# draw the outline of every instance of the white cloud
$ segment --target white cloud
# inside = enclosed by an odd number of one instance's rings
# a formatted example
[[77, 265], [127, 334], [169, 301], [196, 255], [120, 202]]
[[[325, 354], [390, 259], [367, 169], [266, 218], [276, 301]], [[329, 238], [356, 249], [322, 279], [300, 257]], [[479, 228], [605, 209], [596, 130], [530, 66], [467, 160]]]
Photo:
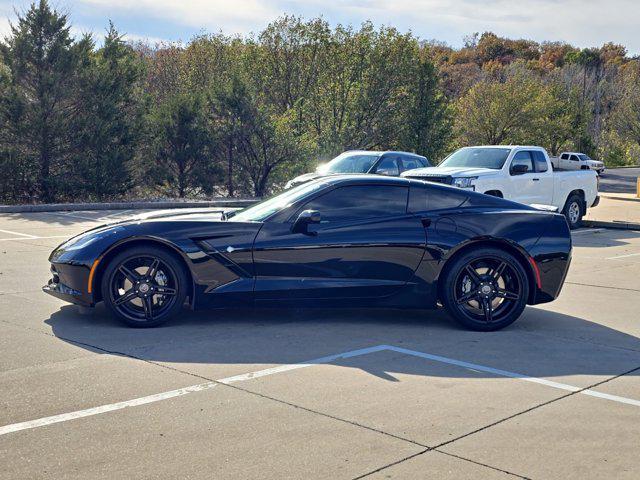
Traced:
[[395, 25], [402, 29], [409, 29], [424, 38], [435, 38], [459, 44], [463, 36], [474, 32], [493, 31], [498, 34], [516, 38], [529, 38], [537, 40], [563, 40], [583, 47], [600, 45], [609, 41], [623, 44], [632, 52], [640, 53], [640, 3], [636, 0], [414, 0], [336, 0], [332, 1], [306, 0], [304, 9], [313, 14], [325, 13], [326, 18], [334, 16], [351, 17], [354, 24], [369, 19], [378, 24]]
[[[369, 19], [376, 24], [394, 25], [402, 31], [411, 30], [422, 38], [443, 40], [459, 47], [464, 36], [474, 32], [493, 31], [498, 34], [515, 38], [530, 38], [538, 41], [551, 40], [562, 40], [581, 47], [596, 46], [611, 41], [625, 45], [632, 54], [640, 54], [640, 1], [634, 0], [303, 0], [56, 0], [69, 6], [70, 14], [81, 24], [102, 25], [102, 21], [114, 16], [120, 18], [119, 25], [123, 25], [122, 16], [127, 19], [123, 28], [131, 39], [148, 38], [151, 42], [165, 38], [169, 40], [187, 39], [194, 31], [223, 32], [230, 34], [245, 34], [262, 30], [273, 19], [285, 13], [299, 15], [309, 18], [321, 15], [332, 24], [347, 23], [357, 25]], [[0, 0], [0, 34], [8, 29], [6, 16], [12, 16], [11, 3], [27, 4], [29, 0]]]
[[138, 0], [134, 1], [126, 0], [82, 0], [78, 2], [109, 11], [117, 10], [121, 13], [126, 12], [139, 17], [141, 21], [145, 21], [145, 16], [159, 18], [173, 22], [178, 25], [188, 26], [192, 28], [205, 29], [216, 31], [221, 30], [227, 33], [248, 33], [253, 30], [260, 29], [280, 13], [277, 9], [271, 6], [273, 2], [261, 0], [190, 0], [186, 1], [166, 0]]

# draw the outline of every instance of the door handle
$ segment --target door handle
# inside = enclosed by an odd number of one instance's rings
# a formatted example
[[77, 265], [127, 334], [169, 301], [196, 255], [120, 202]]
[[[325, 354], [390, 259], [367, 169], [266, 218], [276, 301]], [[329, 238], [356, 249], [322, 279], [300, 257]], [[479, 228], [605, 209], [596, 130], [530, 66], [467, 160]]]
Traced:
[[421, 222], [422, 224], [425, 228], [430, 226], [431, 224], [431, 219], [427, 218], [421, 218]]
[[537, 178], [533, 178], [532, 181], [538, 181], [541, 179]]

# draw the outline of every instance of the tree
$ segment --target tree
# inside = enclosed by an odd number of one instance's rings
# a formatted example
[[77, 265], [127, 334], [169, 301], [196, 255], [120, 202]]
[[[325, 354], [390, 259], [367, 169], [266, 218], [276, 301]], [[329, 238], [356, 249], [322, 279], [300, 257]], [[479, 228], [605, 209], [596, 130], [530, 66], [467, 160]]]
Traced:
[[211, 125], [217, 136], [218, 146], [214, 153], [222, 163], [226, 163], [227, 190], [228, 196], [233, 197], [235, 193], [235, 165], [240, 154], [244, 125], [248, 120], [250, 115], [247, 88], [237, 75], [230, 83], [219, 88], [214, 94], [211, 108], [212, 112]]
[[451, 128], [450, 113], [446, 99], [440, 89], [437, 71], [430, 59], [428, 49], [424, 48], [418, 54], [418, 58], [414, 67], [414, 72], [409, 78], [413, 80], [407, 91], [407, 98], [402, 101], [407, 107], [405, 116], [400, 122], [406, 127], [400, 142], [400, 148], [424, 155], [430, 159], [438, 158], [446, 151], [451, 140]]
[[73, 90], [79, 61], [79, 51], [84, 51], [84, 46], [76, 47], [70, 35], [67, 16], [51, 9], [47, 0], [40, 0], [39, 4], [33, 4], [25, 14], [19, 17], [17, 25], [11, 25], [11, 34], [3, 48], [4, 56], [11, 71], [16, 101], [21, 103], [21, 118], [14, 120], [24, 125], [20, 137], [20, 154], [29, 160], [34, 158], [38, 165], [37, 183], [39, 198], [44, 201], [52, 201], [56, 196], [57, 183], [53, 176], [64, 169], [64, 164], [67, 159], [70, 133], [69, 124], [73, 108]]
[[139, 136], [141, 115], [137, 91], [137, 83], [142, 73], [141, 66], [131, 47], [126, 44], [111, 23], [102, 48], [94, 54], [89, 55], [89, 64], [80, 74], [76, 104], [77, 115], [74, 119], [73, 156], [78, 188], [84, 190], [88, 196], [102, 199], [121, 194], [127, 191], [132, 185], [129, 163], [135, 154]]
[[535, 105], [533, 101], [535, 87], [532, 82], [518, 78], [511, 78], [503, 83], [496, 83], [485, 81], [479, 83], [472, 87], [467, 94], [458, 101], [456, 111], [457, 118], [456, 126], [460, 141], [464, 144], [487, 144], [518, 143], [535, 117]]
[[[210, 161], [211, 157], [212, 141], [208, 128], [204, 102], [200, 95], [177, 94], [153, 109], [147, 120], [149, 133], [147, 140], [149, 150], [139, 159], [138, 170], [142, 183], [152, 183], [167, 193], [174, 194], [181, 198], [189, 194], [212, 191], [214, 186], [215, 171]], [[148, 166], [147, 159], [155, 162], [155, 169]]]

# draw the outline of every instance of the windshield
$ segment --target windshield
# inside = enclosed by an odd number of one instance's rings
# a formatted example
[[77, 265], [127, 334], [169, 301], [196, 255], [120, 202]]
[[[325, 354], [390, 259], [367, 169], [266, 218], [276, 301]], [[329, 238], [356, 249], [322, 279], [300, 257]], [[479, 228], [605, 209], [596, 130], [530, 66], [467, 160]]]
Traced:
[[444, 160], [438, 167], [470, 167], [496, 169], [498, 170], [502, 168], [511, 150], [510, 148], [488, 148], [466, 147], [456, 151]]
[[582, 160], [586, 161], [588, 160], [592, 160], [588, 155], [584, 154], [579, 154], [578, 157]]
[[330, 162], [318, 168], [318, 173], [326, 174], [331, 173], [367, 173], [378, 159], [380, 155], [376, 154], [357, 153], [351, 152], [346, 152], [331, 160]]
[[300, 185], [245, 209], [239, 211], [232, 217], [234, 221], [262, 221], [277, 212], [287, 207], [298, 200], [323, 187], [324, 181], [314, 181]]

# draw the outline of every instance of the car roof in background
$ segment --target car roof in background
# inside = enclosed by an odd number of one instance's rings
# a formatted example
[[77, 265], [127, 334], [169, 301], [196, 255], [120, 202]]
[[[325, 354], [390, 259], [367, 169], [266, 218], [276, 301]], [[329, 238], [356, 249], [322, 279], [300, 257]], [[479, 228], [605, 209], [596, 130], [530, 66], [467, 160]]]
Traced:
[[328, 185], [341, 184], [341, 183], [353, 185], [354, 184], [381, 185], [392, 185], [405, 186], [414, 185], [422, 187], [434, 187], [432, 188], [460, 192], [464, 192], [458, 188], [448, 185], [425, 181], [424, 179], [369, 174], [334, 174], [329, 176], [323, 177], [313, 180], [313, 182], [320, 183], [324, 183]]
[[358, 150], [350, 150], [343, 153], [366, 154], [380, 156], [388, 154], [399, 154], [409, 156], [422, 158], [426, 158], [426, 157], [415, 153], [403, 151], [380, 151]]

